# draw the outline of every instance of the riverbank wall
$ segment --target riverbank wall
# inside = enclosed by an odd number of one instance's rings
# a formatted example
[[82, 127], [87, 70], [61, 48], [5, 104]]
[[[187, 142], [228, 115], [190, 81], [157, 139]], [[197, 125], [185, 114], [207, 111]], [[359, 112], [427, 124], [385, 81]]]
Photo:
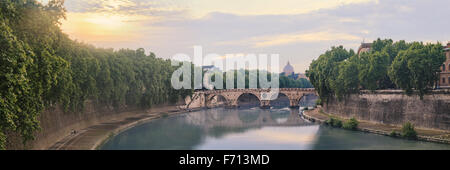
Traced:
[[34, 149], [38, 150], [47, 149], [58, 141], [59, 141], [71, 134], [72, 130], [80, 131], [81, 130], [88, 127], [100, 124], [107, 121], [118, 119], [122, 119], [131, 116], [149, 112], [153, 110], [164, 110], [173, 109], [181, 103], [171, 104], [163, 104], [155, 106], [150, 109], [144, 109], [137, 107], [122, 106], [117, 108], [96, 103], [91, 101], [87, 101], [83, 110], [76, 112], [66, 112], [58, 105], [48, 108], [42, 112], [38, 118], [40, 122], [41, 130], [36, 132], [35, 136], [35, 140], [27, 142], [24, 146], [21, 139], [17, 133], [7, 133], [7, 149], [11, 150]]
[[447, 90], [437, 90], [433, 91], [429, 94], [424, 96], [422, 101], [418, 95], [413, 95], [409, 96], [405, 94], [400, 90], [382, 90], [371, 92], [373, 91], [362, 91], [358, 94], [353, 94], [340, 100], [333, 98], [330, 99], [324, 104], [323, 109], [326, 113], [333, 114], [347, 118], [351, 118], [353, 117], [359, 120], [364, 120], [372, 122], [394, 125], [401, 125], [407, 122], [413, 123], [416, 127], [443, 130], [450, 130], [450, 90], [446, 89]]
[[[393, 137], [401, 138], [400, 134], [401, 134], [402, 127], [400, 126], [390, 125], [379, 123], [370, 122], [370, 121], [359, 120], [356, 130], [363, 132]], [[416, 140], [446, 144], [450, 144], [450, 131], [429, 129], [425, 129], [415, 128], [416, 133], [417, 131], [417, 136]], [[333, 117], [333, 118], [338, 119], [345, 121], [349, 121], [344, 118], [335, 115], [324, 113], [321, 107], [319, 108], [312, 110], [305, 111], [302, 117], [307, 120], [317, 123], [324, 124], [326, 125], [326, 121]], [[394, 137], [392, 131], [396, 133], [395, 136]]]

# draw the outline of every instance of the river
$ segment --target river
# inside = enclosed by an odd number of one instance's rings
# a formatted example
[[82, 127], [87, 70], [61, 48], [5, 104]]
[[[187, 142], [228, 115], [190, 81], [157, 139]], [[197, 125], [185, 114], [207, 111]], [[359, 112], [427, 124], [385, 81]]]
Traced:
[[300, 118], [298, 109], [280, 108], [266, 110], [255, 108], [230, 109], [218, 108], [193, 112], [171, 117], [163, 118], [151, 121], [132, 128], [121, 133], [106, 142], [100, 149], [105, 150], [331, 150], [441, 150], [450, 150], [450, 145], [418, 141], [407, 140], [367, 133], [333, 128], [312, 123]]

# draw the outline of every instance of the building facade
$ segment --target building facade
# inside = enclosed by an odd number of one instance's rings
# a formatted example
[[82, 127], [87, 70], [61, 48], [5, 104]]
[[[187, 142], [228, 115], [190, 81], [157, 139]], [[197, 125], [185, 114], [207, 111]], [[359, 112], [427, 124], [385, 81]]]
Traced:
[[439, 73], [440, 79], [438, 84], [438, 88], [450, 88], [450, 43], [448, 43], [447, 46], [444, 47], [445, 54], [446, 56], [446, 60], [441, 67], [441, 73]]

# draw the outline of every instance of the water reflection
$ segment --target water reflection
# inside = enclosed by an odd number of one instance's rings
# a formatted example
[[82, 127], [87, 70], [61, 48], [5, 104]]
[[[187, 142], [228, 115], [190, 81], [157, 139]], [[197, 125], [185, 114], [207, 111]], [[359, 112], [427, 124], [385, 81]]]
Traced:
[[312, 149], [317, 150], [450, 150], [450, 145], [441, 144], [426, 142], [410, 140], [406, 140], [384, 136], [366, 133], [333, 128], [325, 126], [321, 126], [319, 130], [317, 135], [317, 139]]
[[156, 120], [133, 128], [120, 134], [105, 144], [101, 149], [266, 149], [271, 146], [274, 149], [288, 149], [294, 146], [301, 149], [307, 148], [304, 141], [311, 141], [315, 133], [318, 129], [318, 126], [311, 126], [312, 124], [298, 117], [298, 110], [292, 110], [285, 108], [281, 109], [263, 110], [258, 108], [242, 109], [228, 109], [218, 108], [195, 112], [179, 116]]
[[312, 149], [315, 139], [315, 134], [318, 130], [320, 126], [307, 126], [303, 127], [265, 127], [258, 129], [253, 129], [249, 130], [244, 133], [231, 133], [221, 138], [217, 138], [208, 136], [204, 141], [202, 145], [198, 145], [195, 149], [200, 150], [212, 150], [216, 149], [221, 150], [230, 150], [228, 149], [237, 150], [278, 150], [301, 149]]
[[175, 149], [188, 150], [208, 150], [212, 149], [227, 150], [231, 149], [242, 150], [290, 150], [331, 149], [450, 149], [450, 145], [444, 145], [431, 143], [403, 140], [382, 136], [376, 135], [330, 128], [313, 124], [302, 119], [298, 115], [298, 110], [293, 110], [286, 108], [276, 108], [269, 110], [263, 110], [258, 108], [236, 109], [228, 109], [218, 108], [195, 112], [178, 116], [155, 120], [150, 122], [130, 129], [118, 135], [104, 145], [101, 149], [112, 150], [128, 149], [139, 150], [171, 150]]

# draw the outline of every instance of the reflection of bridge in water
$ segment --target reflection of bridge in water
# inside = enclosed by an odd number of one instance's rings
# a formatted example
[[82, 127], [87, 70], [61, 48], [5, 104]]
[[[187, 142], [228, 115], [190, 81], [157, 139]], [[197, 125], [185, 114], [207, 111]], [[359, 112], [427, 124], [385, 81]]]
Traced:
[[211, 109], [209, 110], [205, 110], [195, 114], [188, 114], [186, 118], [187, 123], [202, 126], [207, 128], [222, 127], [242, 128], [259, 127], [268, 127], [266, 126], [274, 127], [278, 126], [282, 127], [299, 126], [306, 126], [312, 124], [304, 120], [299, 117], [297, 109], [289, 110], [288, 112], [281, 110], [263, 110], [255, 111], [251, 109], [246, 110], [236, 109]]

